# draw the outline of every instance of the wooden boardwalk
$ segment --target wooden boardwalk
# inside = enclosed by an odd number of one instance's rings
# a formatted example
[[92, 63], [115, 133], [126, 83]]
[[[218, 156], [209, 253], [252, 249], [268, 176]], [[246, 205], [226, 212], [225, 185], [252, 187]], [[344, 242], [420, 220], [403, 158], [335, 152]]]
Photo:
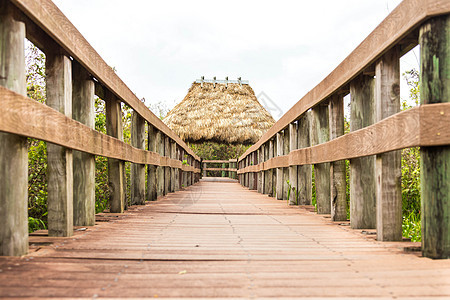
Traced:
[[47, 297], [64, 298], [109, 298], [142, 297], [175, 298], [187, 297], [200, 298], [301, 298], [354, 297], [359, 298], [450, 298], [450, 260], [433, 260], [421, 257], [419, 252], [404, 251], [418, 245], [413, 243], [383, 243], [375, 241], [373, 235], [349, 229], [348, 223], [334, 224], [328, 218], [316, 215], [307, 207], [288, 207], [286, 201], [280, 201], [243, 188], [236, 181], [221, 182], [209, 179], [143, 206], [132, 207], [124, 214], [106, 214], [97, 216], [97, 226], [79, 230], [70, 238], [51, 238], [37, 234], [30, 238], [31, 247], [29, 255], [17, 258], [0, 256], [0, 299], [27, 297], [32, 298]]

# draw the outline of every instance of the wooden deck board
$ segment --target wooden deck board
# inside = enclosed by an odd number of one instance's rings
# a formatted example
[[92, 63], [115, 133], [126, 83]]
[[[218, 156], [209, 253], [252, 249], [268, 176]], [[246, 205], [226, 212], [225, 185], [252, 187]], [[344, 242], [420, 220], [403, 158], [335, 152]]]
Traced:
[[331, 222], [328, 216], [318, 216], [307, 207], [289, 207], [287, 203], [243, 188], [238, 183], [222, 182], [209, 179], [179, 192], [171, 194], [147, 205], [132, 207], [122, 216], [103, 214], [97, 220], [109, 220], [76, 232], [72, 238], [50, 238], [40, 231], [30, 237], [31, 253], [23, 258], [0, 257], [0, 298], [87, 298], [185, 298], [301, 298], [317, 299], [347, 297], [387, 299], [395, 297], [399, 299], [411, 297], [441, 299], [450, 298], [450, 260], [433, 260], [421, 257], [419, 252], [405, 252], [404, 248], [419, 245], [411, 242], [378, 243], [373, 235], [350, 229], [346, 222]]

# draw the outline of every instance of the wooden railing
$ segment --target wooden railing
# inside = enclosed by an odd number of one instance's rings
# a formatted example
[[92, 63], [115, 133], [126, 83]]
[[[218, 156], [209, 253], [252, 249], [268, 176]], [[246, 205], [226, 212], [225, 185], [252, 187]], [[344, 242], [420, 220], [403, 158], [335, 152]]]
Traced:
[[[318, 214], [331, 214], [332, 220], [347, 220], [345, 160], [350, 159], [350, 222], [352, 228], [376, 228], [378, 241], [397, 241], [402, 239], [401, 153], [399, 149], [421, 146], [422, 251], [425, 256], [436, 258], [450, 258], [450, 107], [449, 100], [450, 49], [450, 2], [442, 0], [417, 1], [405, 0], [329, 75], [299, 101], [254, 145], [239, 158], [239, 179], [242, 185], [280, 199], [286, 199], [290, 192], [289, 204], [311, 204], [312, 194], [312, 164], [314, 169], [317, 209]], [[421, 106], [400, 113], [400, 57], [419, 43], [421, 54]], [[344, 135], [344, 120], [343, 97], [348, 94], [351, 98], [350, 133]]]
[[[28, 250], [27, 198], [28, 176], [27, 136], [48, 142], [48, 232], [50, 236], [70, 236], [73, 232], [73, 226], [87, 226], [95, 224], [95, 155], [108, 157], [108, 167], [111, 213], [122, 213], [127, 203], [125, 195], [126, 191], [124, 161], [131, 162], [131, 204], [140, 204], [197, 182], [200, 177], [200, 158], [171, 130], [136, 97], [54, 4], [49, 0], [0, 0], [0, 211], [0, 255], [24, 255]], [[46, 106], [26, 97], [24, 42], [25, 36], [46, 54]], [[106, 102], [106, 115], [107, 135], [94, 131], [94, 95]], [[125, 103], [133, 109], [131, 137], [131, 145], [123, 142], [121, 103]], [[146, 166], [148, 175], [146, 188], [145, 171]], [[144, 148], [148, 140], [148, 149]]]
[[[202, 171], [203, 177], [207, 177], [208, 173], [208, 171], [216, 171], [221, 172], [222, 177], [228, 177], [234, 179], [238, 178], [237, 177], [237, 159], [232, 159], [228, 160], [203, 160], [201, 161], [202, 165]], [[220, 163], [221, 167], [209, 167], [208, 169], [208, 164], [212, 164], [216, 165]]]

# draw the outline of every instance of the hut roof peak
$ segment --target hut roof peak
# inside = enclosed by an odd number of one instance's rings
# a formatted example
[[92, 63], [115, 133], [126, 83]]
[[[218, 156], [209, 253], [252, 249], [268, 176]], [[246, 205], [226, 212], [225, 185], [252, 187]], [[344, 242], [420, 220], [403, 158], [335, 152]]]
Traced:
[[219, 82], [206, 82], [203, 78], [203, 82], [199, 82], [195, 81], [190, 88], [185, 98], [170, 111], [163, 121], [183, 139], [188, 142], [197, 142], [212, 141], [221, 143], [242, 144], [249, 144], [256, 143], [259, 139], [275, 122], [273, 118], [267, 110], [259, 103], [252, 89], [249, 84], [230, 82], [225, 83]]

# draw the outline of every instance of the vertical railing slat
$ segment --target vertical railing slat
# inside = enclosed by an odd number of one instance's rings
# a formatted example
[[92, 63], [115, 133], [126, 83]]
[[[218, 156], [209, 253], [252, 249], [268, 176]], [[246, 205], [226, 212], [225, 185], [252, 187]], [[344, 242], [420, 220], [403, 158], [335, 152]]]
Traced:
[[[75, 226], [93, 226], [95, 223], [95, 157], [94, 155], [78, 151], [73, 151], [73, 213]], [[95, 91], [94, 81], [90, 77], [90, 75], [78, 62], [72, 61], [72, 82], [73, 86], [72, 93], [72, 110], [73, 118], [91, 128], [94, 129], [95, 125], [94, 97]]]
[[[27, 208], [28, 174], [28, 162], [27, 139], [21, 136], [0, 132], [0, 218], [1, 222], [0, 231], [0, 255], [7, 256], [20, 256], [28, 253], [28, 212]], [[0, 0], [0, 85], [22, 95], [26, 95], [25, 61], [24, 52], [25, 28], [24, 23], [15, 20], [12, 6], [5, 0]]]

